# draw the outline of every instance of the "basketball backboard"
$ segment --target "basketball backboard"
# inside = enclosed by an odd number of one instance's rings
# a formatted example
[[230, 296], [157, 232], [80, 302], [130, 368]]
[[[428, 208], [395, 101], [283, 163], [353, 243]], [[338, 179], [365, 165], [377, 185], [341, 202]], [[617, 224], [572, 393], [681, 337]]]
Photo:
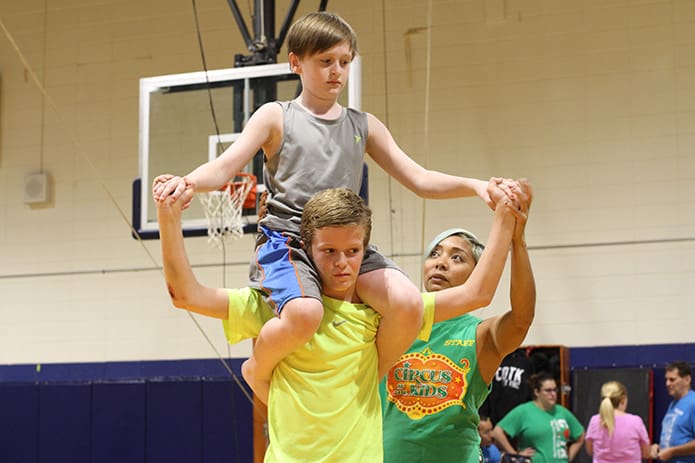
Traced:
[[[132, 218], [133, 228], [142, 239], [159, 239], [159, 232], [151, 187], [154, 177], [166, 173], [184, 175], [203, 163], [215, 158], [236, 140], [252, 113], [265, 102], [279, 100], [295, 99], [301, 89], [298, 76], [290, 71], [287, 63], [254, 66], [150, 77], [140, 79], [139, 161], [139, 174], [133, 183], [133, 203]], [[184, 236], [204, 236], [207, 231], [207, 224], [202, 207], [195, 199], [184, 213], [182, 221]], [[341, 104], [359, 109], [361, 103], [360, 60], [356, 57], [351, 67], [347, 91], [341, 97]], [[259, 192], [263, 190], [263, 160], [260, 151], [243, 171], [257, 176]], [[255, 208], [243, 210], [247, 224], [244, 228], [245, 233], [256, 232], [257, 214]], [[211, 100], [214, 107], [219, 134], [212, 119]]]

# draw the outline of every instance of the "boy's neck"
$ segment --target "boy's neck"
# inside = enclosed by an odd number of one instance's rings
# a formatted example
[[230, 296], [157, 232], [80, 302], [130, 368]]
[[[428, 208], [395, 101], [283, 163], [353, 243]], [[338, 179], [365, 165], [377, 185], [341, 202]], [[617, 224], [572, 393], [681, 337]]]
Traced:
[[342, 114], [342, 106], [336, 101], [321, 100], [309, 97], [304, 92], [294, 100], [298, 105], [311, 114], [317, 117], [330, 120], [339, 118]]

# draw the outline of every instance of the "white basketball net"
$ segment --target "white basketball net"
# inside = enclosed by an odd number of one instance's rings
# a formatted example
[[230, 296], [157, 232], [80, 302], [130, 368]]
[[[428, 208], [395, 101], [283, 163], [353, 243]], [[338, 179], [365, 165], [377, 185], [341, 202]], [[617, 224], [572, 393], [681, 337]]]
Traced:
[[227, 243], [243, 236], [243, 230], [244, 222], [242, 218], [242, 211], [244, 202], [255, 183], [252, 176], [239, 176], [232, 182], [227, 184], [223, 190], [213, 191], [199, 194], [198, 196], [203, 208], [207, 222], [208, 242], [220, 247], [223, 242]]

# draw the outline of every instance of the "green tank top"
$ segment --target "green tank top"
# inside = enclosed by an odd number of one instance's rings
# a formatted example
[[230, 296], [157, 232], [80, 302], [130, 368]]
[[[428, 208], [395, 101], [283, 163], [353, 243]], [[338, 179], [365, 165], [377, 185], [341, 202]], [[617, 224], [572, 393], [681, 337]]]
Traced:
[[428, 342], [416, 341], [391, 369], [379, 386], [382, 398], [384, 438], [384, 463], [455, 461], [469, 463], [479, 463], [480, 441], [477, 427], [479, 420], [478, 409], [491, 390], [483, 381], [478, 370], [476, 351], [476, 329], [481, 320], [470, 315], [463, 316], [435, 324]]

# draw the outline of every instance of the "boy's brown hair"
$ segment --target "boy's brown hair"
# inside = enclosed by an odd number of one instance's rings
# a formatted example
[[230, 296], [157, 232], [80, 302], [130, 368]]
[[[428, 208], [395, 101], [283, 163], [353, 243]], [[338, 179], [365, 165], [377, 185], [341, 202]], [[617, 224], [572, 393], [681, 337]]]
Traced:
[[305, 205], [302, 215], [300, 230], [300, 235], [305, 249], [310, 254], [315, 230], [326, 227], [335, 226], [357, 225], [362, 227], [364, 231], [364, 243], [365, 249], [369, 243], [371, 231], [371, 211], [362, 198], [351, 190], [346, 188], [337, 188], [324, 190], [315, 194]]
[[324, 12], [314, 12], [306, 15], [298, 20], [290, 27], [287, 38], [288, 51], [302, 57], [325, 51], [342, 42], [347, 42], [350, 46], [352, 53], [352, 59], [357, 53], [357, 38], [353, 29], [346, 21], [336, 14]]

